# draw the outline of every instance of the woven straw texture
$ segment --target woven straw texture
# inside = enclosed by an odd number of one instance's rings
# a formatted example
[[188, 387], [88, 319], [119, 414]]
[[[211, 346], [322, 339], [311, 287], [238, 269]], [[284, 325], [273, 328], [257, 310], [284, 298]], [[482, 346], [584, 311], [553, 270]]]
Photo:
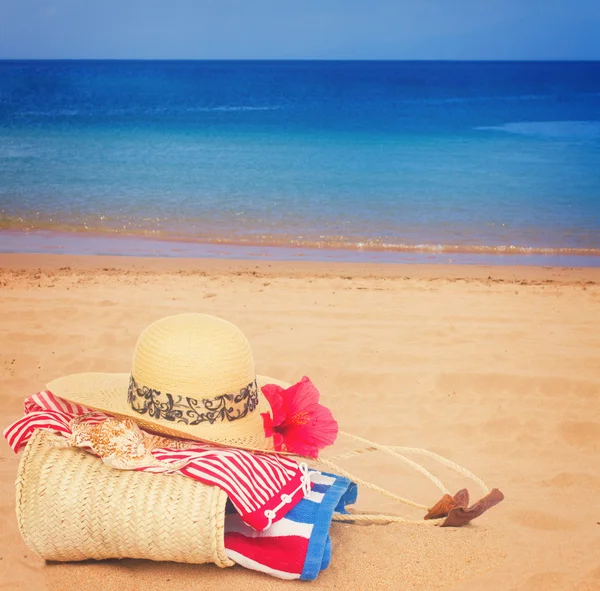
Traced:
[[221, 489], [205, 485], [178, 475], [168, 475], [116, 470], [107, 466], [98, 458], [82, 450], [57, 446], [62, 437], [38, 429], [29, 442], [21, 459], [16, 485], [16, 505], [19, 528], [26, 543], [34, 552], [46, 560], [63, 561], [116, 558], [141, 558], [159, 561], [172, 561], [198, 564], [212, 562], [221, 567], [232, 566], [233, 562], [224, 553], [224, 521], [227, 496]]
[[133, 360], [132, 373], [138, 383], [158, 390], [196, 398], [213, 398], [223, 394], [237, 392], [255, 379], [255, 368], [251, 348], [243, 333], [233, 324], [220, 318], [204, 314], [190, 313], [166, 317], [154, 322], [142, 332], [137, 342]]

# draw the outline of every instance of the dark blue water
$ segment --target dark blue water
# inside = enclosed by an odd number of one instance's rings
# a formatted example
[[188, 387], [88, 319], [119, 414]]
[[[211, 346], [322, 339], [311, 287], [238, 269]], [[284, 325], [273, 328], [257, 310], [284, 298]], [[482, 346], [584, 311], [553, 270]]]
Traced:
[[0, 62], [0, 228], [96, 231], [198, 241], [307, 246], [489, 252], [581, 252], [600, 249], [600, 62], [113, 62], [41, 61], [37, 62]]

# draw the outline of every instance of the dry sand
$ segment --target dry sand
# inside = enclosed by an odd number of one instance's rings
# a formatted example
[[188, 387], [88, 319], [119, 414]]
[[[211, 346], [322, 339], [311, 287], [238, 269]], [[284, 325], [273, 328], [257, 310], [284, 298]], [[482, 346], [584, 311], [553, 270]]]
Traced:
[[[13, 484], [18, 462], [3, 439], [0, 448], [0, 589], [131, 589], [150, 590], [224, 589], [272, 590], [300, 588], [359, 590], [384, 589], [600, 590], [600, 269], [569, 269], [284, 263], [52, 256], [0, 255], [0, 358], [2, 427], [20, 416], [24, 397], [40, 389], [53, 377], [81, 371], [127, 371], [138, 332], [158, 317], [191, 310], [212, 313], [233, 321], [246, 333], [253, 347], [258, 371], [291, 382], [310, 375], [345, 430], [385, 443], [425, 447], [457, 461], [506, 494], [506, 500], [467, 528], [455, 529], [399, 525], [363, 526], [335, 524], [332, 529], [333, 561], [315, 583], [284, 582], [237, 567], [222, 571], [211, 565], [195, 566], [130, 560], [46, 565], [23, 544], [16, 526]], [[439, 496], [432, 484], [384, 457], [347, 459], [345, 466], [408, 497], [432, 506]], [[410, 517], [421, 516], [361, 492], [359, 508], [395, 511]], [[468, 483], [441, 469], [438, 473], [453, 491]]]

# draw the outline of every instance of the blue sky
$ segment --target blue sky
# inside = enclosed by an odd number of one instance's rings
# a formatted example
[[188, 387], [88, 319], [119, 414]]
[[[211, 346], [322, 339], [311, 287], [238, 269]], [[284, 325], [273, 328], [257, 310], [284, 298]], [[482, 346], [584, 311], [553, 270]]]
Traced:
[[600, 59], [600, 0], [229, 0], [3, 0], [0, 4], [0, 59], [39, 58], [219, 59]]

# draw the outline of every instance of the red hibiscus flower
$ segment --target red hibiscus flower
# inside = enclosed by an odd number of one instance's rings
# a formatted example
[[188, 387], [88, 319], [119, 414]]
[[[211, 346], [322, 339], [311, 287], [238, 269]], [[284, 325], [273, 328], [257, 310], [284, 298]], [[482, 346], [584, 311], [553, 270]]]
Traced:
[[266, 437], [273, 437], [274, 446], [276, 451], [285, 451], [306, 457], [317, 458], [319, 450], [335, 442], [338, 432], [338, 425], [329, 409], [319, 403], [319, 393], [308, 377], [303, 377], [301, 381], [286, 389], [274, 384], [268, 384], [262, 387], [262, 392], [270, 403], [272, 411], [272, 416], [268, 413], [261, 413], [264, 423]]

